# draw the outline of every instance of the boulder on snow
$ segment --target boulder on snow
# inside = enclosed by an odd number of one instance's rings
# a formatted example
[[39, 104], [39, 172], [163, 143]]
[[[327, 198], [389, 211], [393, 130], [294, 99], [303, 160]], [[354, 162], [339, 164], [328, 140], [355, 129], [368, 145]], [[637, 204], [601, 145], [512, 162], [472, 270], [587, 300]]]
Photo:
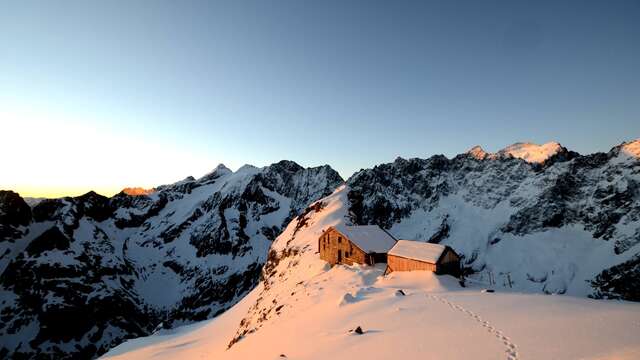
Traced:
[[404, 296], [406, 295], [404, 291], [402, 289], [398, 289], [395, 293], [395, 296]]

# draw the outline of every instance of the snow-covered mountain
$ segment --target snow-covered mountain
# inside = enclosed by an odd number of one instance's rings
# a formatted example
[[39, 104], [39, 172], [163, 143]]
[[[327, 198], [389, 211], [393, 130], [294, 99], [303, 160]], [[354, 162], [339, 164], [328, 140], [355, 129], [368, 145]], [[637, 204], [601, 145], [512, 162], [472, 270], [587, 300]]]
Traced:
[[511, 282], [513, 287], [523, 290], [586, 296], [619, 298], [640, 301], [640, 176], [639, 140], [616, 146], [608, 152], [582, 156], [554, 143], [541, 146], [517, 144], [500, 151], [497, 156], [484, 154], [477, 148], [451, 159], [441, 156], [434, 156], [428, 159], [401, 159], [358, 172], [348, 180], [351, 217], [354, 222], [362, 224], [380, 224], [399, 238], [408, 238], [450, 245], [464, 257], [464, 264], [471, 271], [485, 278], [491, 276], [501, 283]]
[[255, 286], [271, 243], [289, 221], [310, 203], [329, 194], [344, 180], [329, 166], [305, 169], [290, 161], [282, 161], [264, 168], [245, 166], [234, 172], [221, 165], [200, 179], [188, 178], [174, 184], [162, 186], [139, 196], [130, 196], [123, 192], [109, 199], [92, 192], [79, 197], [41, 200], [32, 208], [17, 194], [9, 191], [0, 191], [0, 358], [93, 358], [125, 339], [149, 334], [161, 323], [168, 327], [210, 318], [230, 307]]
[[540, 145], [528, 142], [520, 142], [508, 146], [495, 153], [487, 153], [479, 146], [475, 146], [466, 153], [479, 160], [490, 159], [507, 158], [511, 157], [521, 159], [531, 163], [542, 163], [551, 157], [562, 152], [566, 154], [569, 151], [557, 142], [550, 142]]
[[[381, 269], [336, 268], [330, 271], [316, 254], [317, 238], [325, 227], [342, 223], [380, 225], [397, 237], [448, 244], [461, 254], [471, 282], [485, 283], [491, 279], [500, 290], [640, 301], [640, 140], [618, 145], [606, 153], [580, 155], [552, 142], [541, 146], [519, 143], [490, 155], [478, 147], [451, 159], [440, 155], [425, 159], [401, 159], [356, 173], [331, 196], [315, 202], [332, 191], [342, 181], [329, 167], [305, 170], [287, 161], [262, 169], [245, 167], [234, 173], [223, 167], [202, 178], [159, 187], [149, 195], [133, 197], [121, 194], [109, 200], [90, 193], [80, 198], [40, 202], [31, 212], [9, 193], [2, 195], [15, 205], [4, 206], [1, 230], [7, 255], [0, 258], [2, 297], [3, 341], [8, 349], [36, 349], [50, 353], [77, 345], [89, 357], [123, 338], [148, 334], [160, 321], [177, 325], [211, 317], [235, 303], [261, 279], [251, 295], [217, 322], [210, 328], [223, 348], [221, 354], [182, 344], [165, 345], [155, 353], [180, 355], [178, 348], [213, 357], [248, 358], [260, 344], [270, 344], [278, 333], [296, 343], [302, 334], [317, 334], [339, 325], [320, 321], [310, 309], [326, 309], [318, 314], [336, 321], [387, 311], [388, 298], [402, 282], [385, 283]], [[499, 298], [502, 305], [522, 301], [540, 310], [534, 314], [542, 318], [544, 306], [566, 306], [566, 316], [579, 316], [568, 311], [573, 306], [587, 308], [599, 317], [628, 317], [628, 308], [600, 307], [601, 302], [584, 299], [562, 305], [533, 298]], [[60, 320], [69, 317], [67, 311], [79, 311], [77, 318], [97, 317], [101, 325], [73, 324], [79, 331], [61, 339]], [[341, 315], [333, 319], [331, 296], [340, 293], [344, 304], [371, 299], [377, 308], [364, 307], [356, 312], [335, 310]], [[414, 291], [452, 291], [455, 282], [431, 279], [428, 284], [405, 285]], [[630, 328], [606, 329], [620, 339], [607, 344], [627, 345], [629, 338], [623, 336]], [[322, 323], [302, 332], [294, 331], [301, 318]], [[577, 326], [596, 326], [598, 320], [572, 323]], [[563, 330], [562, 316], [549, 326]], [[334, 342], [336, 334], [324, 333], [324, 341]], [[99, 306], [80, 306], [89, 300], [99, 302]], [[333, 345], [350, 347], [349, 343], [337, 341]], [[423, 334], [429, 330], [422, 325], [416, 329]], [[198, 339], [212, 334], [196, 332]], [[152, 340], [162, 342], [162, 334]], [[76, 305], [69, 310], [66, 301]], [[550, 357], [567, 358], [560, 353]]]
[[317, 240], [325, 228], [351, 222], [349, 195], [355, 190], [343, 185], [333, 194], [313, 204], [289, 224], [272, 245], [259, 285], [239, 303], [216, 319], [191, 326], [157, 333], [149, 337], [129, 341], [108, 352], [105, 358], [117, 360], [150, 359], [284, 359], [391, 359], [522, 359], [636, 359], [640, 352], [640, 303], [595, 300], [585, 298], [522, 293], [498, 286], [495, 293], [482, 292], [489, 285], [473, 278], [469, 279], [464, 288], [451, 276], [437, 276], [427, 272], [396, 272], [384, 277], [384, 266], [330, 266], [318, 257]]
[[[323, 229], [343, 222], [355, 224], [379, 224], [396, 237], [446, 244], [454, 248], [462, 256], [471, 280], [480, 283], [491, 281], [493, 286], [526, 292], [640, 300], [640, 159], [636, 152], [640, 140], [615, 146], [610, 152], [582, 156], [560, 147], [546, 158], [519, 152], [517, 156], [478, 157], [468, 153], [449, 159], [441, 155], [426, 159], [401, 159], [358, 172], [347, 181], [347, 185], [328, 198], [314, 204], [291, 224], [272, 246], [269, 258], [263, 270], [263, 282], [255, 303], [251, 306], [231, 341], [231, 346], [257, 331], [271, 318], [276, 317], [292, 304], [290, 297], [297, 293], [308, 295], [315, 276], [329, 270], [317, 259], [315, 242]], [[319, 291], [334, 284], [315, 286]], [[307, 232], [296, 235], [305, 226]]]

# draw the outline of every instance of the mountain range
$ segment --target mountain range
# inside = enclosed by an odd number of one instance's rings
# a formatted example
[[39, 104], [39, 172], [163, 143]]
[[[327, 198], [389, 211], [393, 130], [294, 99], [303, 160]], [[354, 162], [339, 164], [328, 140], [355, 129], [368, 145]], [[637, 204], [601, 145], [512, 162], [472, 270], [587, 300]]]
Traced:
[[[0, 191], [0, 356], [15, 358], [95, 358], [124, 340], [215, 317], [239, 301], [258, 285], [260, 294], [230, 340], [229, 347], [260, 328], [263, 322], [286, 310], [279, 306], [306, 273], [297, 267], [316, 250], [308, 241], [300, 243], [295, 234], [306, 229], [312, 216], [317, 223], [378, 224], [396, 237], [449, 245], [459, 253], [469, 278], [481, 282], [491, 278], [495, 285], [527, 292], [640, 301], [640, 139], [616, 146], [606, 153], [581, 155], [553, 142], [542, 145], [518, 143], [492, 154], [477, 146], [451, 159], [438, 154], [427, 159], [402, 159], [359, 171], [345, 181], [329, 166], [305, 168], [287, 160], [261, 168], [246, 165], [234, 172], [221, 165], [200, 179], [189, 178], [150, 190], [129, 189], [109, 198], [91, 192], [78, 197], [27, 201], [12, 191]], [[269, 289], [289, 283], [284, 292]], [[341, 201], [324, 200], [338, 195]]]

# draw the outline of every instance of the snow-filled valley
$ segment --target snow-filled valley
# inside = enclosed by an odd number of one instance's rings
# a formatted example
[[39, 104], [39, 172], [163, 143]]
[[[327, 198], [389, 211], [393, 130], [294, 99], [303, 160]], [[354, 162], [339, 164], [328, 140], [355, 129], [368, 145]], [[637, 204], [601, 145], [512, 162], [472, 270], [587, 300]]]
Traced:
[[[105, 354], [105, 359], [283, 359], [351, 359], [355, 358], [382, 359], [397, 358], [422, 359], [637, 359], [640, 355], [640, 304], [631, 302], [607, 301], [573, 297], [522, 293], [502, 288], [493, 293], [482, 291], [489, 285], [474, 281], [467, 281], [467, 287], [461, 287], [457, 279], [447, 275], [437, 276], [428, 272], [396, 272], [383, 277], [384, 266], [336, 266], [332, 268], [317, 257], [317, 239], [325, 228], [342, 223], [346, 218], [347, 188], [342, 187], [336, 193], [321, 201], [322, 205], [293, 221], [274, 243], [270, 260], [265, 267], [261, 284], [239, 303], [218, 318], [194, 325], [167, 331], [160, 331], [152, 336], [128, 341]], [[361, 335], [353, 331], [359, 326], [364, 331]]]

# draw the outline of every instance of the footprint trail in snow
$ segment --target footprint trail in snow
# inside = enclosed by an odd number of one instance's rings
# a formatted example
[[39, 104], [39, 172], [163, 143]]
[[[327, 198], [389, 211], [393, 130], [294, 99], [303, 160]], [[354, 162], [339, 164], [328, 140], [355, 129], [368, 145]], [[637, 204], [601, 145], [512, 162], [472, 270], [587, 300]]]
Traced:
[[518, 360], [517, 346], [500, 330], [496, 328], [489, 322], [483, 319], [477, 314], [444, 298], [431, 294], [427, 294], [427, 298], [434, 300], [439, 301], [453, 309], [464, 313], [486, 329], [490, 333], [496, 337], [500, 341], [504, 344], [506, 348], [505, 352], [507, 356], [507, 360]]

